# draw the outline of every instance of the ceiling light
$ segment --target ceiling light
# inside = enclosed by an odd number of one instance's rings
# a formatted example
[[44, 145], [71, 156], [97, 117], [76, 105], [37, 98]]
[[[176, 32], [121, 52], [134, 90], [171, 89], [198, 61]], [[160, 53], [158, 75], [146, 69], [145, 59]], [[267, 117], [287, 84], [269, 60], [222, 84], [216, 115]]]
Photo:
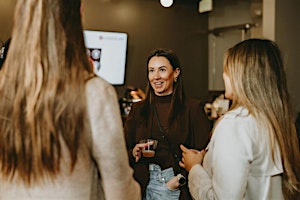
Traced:
[[169, 7], [173, 4], [173, 0], [160, 0], [161, 5], [164, 7]]

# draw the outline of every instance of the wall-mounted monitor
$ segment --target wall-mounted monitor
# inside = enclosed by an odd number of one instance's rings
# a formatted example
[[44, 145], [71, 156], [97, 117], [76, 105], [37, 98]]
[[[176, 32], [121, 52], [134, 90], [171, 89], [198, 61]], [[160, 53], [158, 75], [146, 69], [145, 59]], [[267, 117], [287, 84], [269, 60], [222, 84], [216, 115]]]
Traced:
[[84, 37], [85, 43], [87, 50], [87, 52], [91, 59], [93, 63], [94, 69], [94, 73], [107, 81], [113, 85], [120, 85], [124, 84], [125, 76], [126, 57], [127, 47], [127, 40], [128, 36], [127, 33], [114, 32], [96, 31], [88, 30], [84, 30]]

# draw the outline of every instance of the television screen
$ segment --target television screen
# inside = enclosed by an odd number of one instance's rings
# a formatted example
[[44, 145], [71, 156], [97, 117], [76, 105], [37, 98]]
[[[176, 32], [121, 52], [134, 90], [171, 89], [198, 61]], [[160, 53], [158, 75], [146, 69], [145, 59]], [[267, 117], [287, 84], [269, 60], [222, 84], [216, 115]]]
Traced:
[[125, 76], [126, 55], [127, 47], [127, 40], [128, 36], [127, 33], [114, 32], [96, 31], [88, 30], [84, 30], [84, 36], [85, 44], [87, 49], [87, 53], [93, 63], [94, 71], [95, 74], [101, 77], [113, 85], [120, 85], [124, 84]]

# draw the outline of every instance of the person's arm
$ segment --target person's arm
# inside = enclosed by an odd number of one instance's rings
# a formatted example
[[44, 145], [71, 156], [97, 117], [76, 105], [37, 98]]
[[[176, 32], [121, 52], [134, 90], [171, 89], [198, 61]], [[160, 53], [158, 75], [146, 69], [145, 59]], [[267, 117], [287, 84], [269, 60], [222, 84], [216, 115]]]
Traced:
[[139, 199], [141, 198], [140, 191], [140, 187], [137, 182], [133, 178], [133, 171], [129, 164], [128, 157], [126, 153], [126, 148], [121, 117], [116, 94], [113, 87], [99, 78], [95, 78], [87, 82], [87, 101], [89, 117], [92, 134], [92, 155], [98, 166], [101, 175], [102, 183], [106, 199], [119, 199], [126, 200]]
[[[249, 164], [253, 158], [251, 155], [251, 143], [247, 133], [247, 128], [234, 119], [226, 120], [223, 119], [218, 125], [215, 130], [212, 142], [209, 146], [210, 148], [206, 154], [207, 157], [204, 161], [204, 166], [206, 165], [205, 161], [207, 161], [208, 169], [205, 169], [199, 164], [194, 165], [189, 172], [189, 186], [192, 196], [196, 199], [223, 199], [238, 200], [242, 199], [245, 193], [249, 171]], [[211, 172], [205, 171], [207, 170], [211, 170]]]

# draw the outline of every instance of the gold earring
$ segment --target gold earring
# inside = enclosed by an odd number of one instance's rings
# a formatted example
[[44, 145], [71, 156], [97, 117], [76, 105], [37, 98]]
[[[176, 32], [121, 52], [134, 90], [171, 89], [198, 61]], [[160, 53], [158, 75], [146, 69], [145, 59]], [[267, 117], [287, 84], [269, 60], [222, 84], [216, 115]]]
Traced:
[[174, 80], [174, 82], [177, 82], [177, 77], [175, 77]]

